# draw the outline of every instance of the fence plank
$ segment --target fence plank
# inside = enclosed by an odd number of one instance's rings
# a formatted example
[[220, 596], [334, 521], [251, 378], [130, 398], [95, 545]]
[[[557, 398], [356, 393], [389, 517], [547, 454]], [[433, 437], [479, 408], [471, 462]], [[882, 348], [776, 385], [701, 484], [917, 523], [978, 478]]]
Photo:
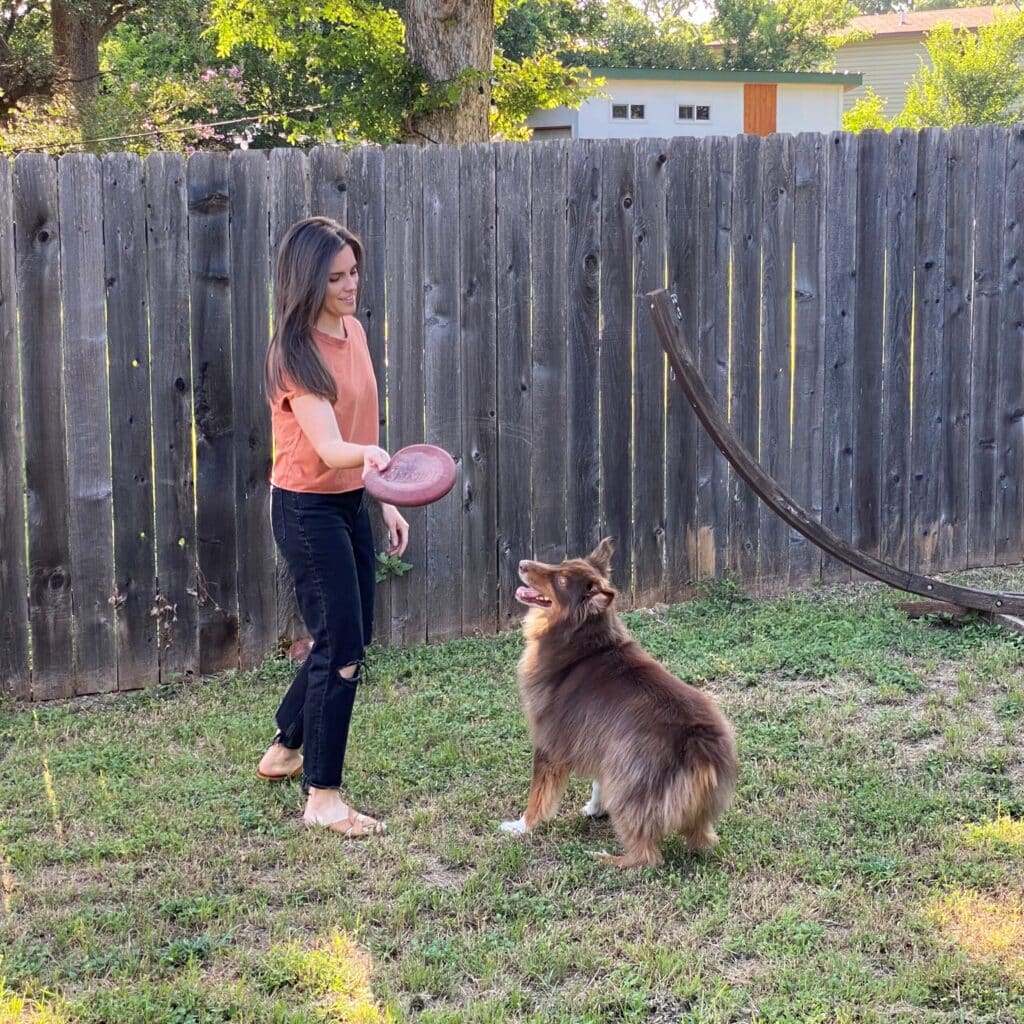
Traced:
[[460, 148], [460, 225], [462, 236], [462, 283], [463, 477], [464, 537], [463, 564], [463, 630], [468, 634], [478, 630], [489, 634], [497, 628], [497, 492], [492, 482], [497, 468], [497, 451], [495, 219], [495, 160], [493, 148], [485, 144], [473, 144]]
[[[825, 358], [823, 432], [823, 523], [848, 542], [852, 537], [852, 469], [853, 435], [852, 397], [855, 314], [858, 137], [843, 133], [831, 133], [828, 144], [825, 219]], [[828, 556], [822, 556], [822, 579], [828, 581], [850, 579], [850, 568]]]
[[[310, 214], [310, 201], [308, 161], [304, 153], [297, 149], [276, 149], [270, 152], [269, 172], [271, 271], [272, 281], [275, 270], [277, 255], [281, 241], [290, 227]], [[295, 599], [293, 583], [285, 560], [276, 552], [276, 579], [277, 635], [286, 642], [307, 636], [308, 632], [303, 622]]]
[[[533, 557], [546, 562], [559, 562], [566, 555], [566, 494], [568, 467], [567, 422], [567, 389], [566, 385], [568, 277], [557, 269], [566, 265], [568, 237], [568, 184], [569, 142], [553, 141], [531, 147], [532, 202], [530, 211], [531, 253], [530, 278], [534, 309], [532, 324], [532, 436], [545, 453], [544, 473], [532, 476]], [[535, 447], [534, 460], [540, 449]]]
[[[264, 151], [235, 151], [229, 157], [231, 298], [231, 342], [233, 433], [235, 476], [235, 528], [237, 539], [237, 588], [240, 665], [245, 668], [259, 664], [273, 648], [277, 639], [275, 551], [270, 521], [269, 472], [272, 457], [270, 415], [264, 387], [264, 369], [270, 329], [269, 164]], [[239, 286], [244, 272], [244, 288]]]
[[996, 393], [998, 472], [999, 484], [996, 499], [996, 564], [1015, 564], [1024, 558], [1021, 509], [1024, 498], [1024, 409], [1021, 397], [1024, 392], [1024, 261], [1020, 258], [1024, 248], [1024, 211], [1021, 206], [1024, 193], [1024, 125], [1010, 128], [1007, 141], [1002, 240], [1002, 266], [999, 321], [1001, 326], [998, 385]]
[[110, 404], [110, 446], [113, 453], [112, 470], [117, 685], [120, 690], [139, 688], [159, 680], [156, 620], [150, 615], [156, 600], [156, 564], [153, 493], [151, 380], [145, 195], [142, 162], [136, 154], [110, 153], [102, 157], [102, 195], [106, 285]]
[[[724, 405], [728, 402], [729, 352], [729, 263], [732, 246], [733, 139], [717, 137], [700, 140], [700, 222], [704, 243], [698, 268], [698, 292], [700, 296], [700, 318], [697, 344], [699, 364], [705, 380], [718, 402]], [[727, 567], [729, 504], [729, 463], [703, 429], [698, 442], [697, 522], [697, 578], [720, 576]]]
[[601, 521], [598, 533], [611, 535], [616, 548], [613, 572], [623, 605], [631, 604], [634, 542], [632, 515], [632, 465], [633, 461], [632, 410], [634, 395], [632, 338], [633, 308], [634, 143], [630, 140], [611, 140], [603, 147], [600, 180], [600, 338], [598, 352]]
[[64, 377], [53, 368], [61, 366], [60, 253], [56, 163], [44, 155], [20, 155], [14, 163], [15, 225], [21, 361], [23, 394], [32, 398], [23, 404], [28, 526], [28, 552], [33, 698], [46, 699], [69, 696], [74, 693], [71, 555], [67, 513], [68, 488], [65, 439]]
[[193, 375], [196, 451], [196, 495], [200, 670], [203, 674], [239, 666], [236, 571], [237, 541], [235, 517], [235, 450], [232, 393], [232, 335], [230, 281], [230, 235], [229, 166], [227, 156], [200, 152], [188, 162], [189, 232]]
[[[360, 289], [359, 316], [365, 329], [378, 387], [380, 418], [380, 444], [391, 451], [388, 435], [385, 318], [385, 230], [384, 151], [375, 147], [358, 147], [349, 157], [347, 184], [345, 192], [347, 226], [361, 238], [364, 250], [364, 264]], [[391, 607], [389, 585], [376, 587], [374, 619], [374, 637], [377, 644], [387, 644], [390, 639]], [[370, 510], [378, 551], [386, 548], [385, 535], [378, 504], [371, 501]]]
[[985, 126], [981, 131], [978, 144], [976, 225], [974, 263], [974, 319], [971, 384], [970, 440], [967, 459], [970, 467], [968, 566], [991, 566], [995, 564], [995, 522], [997, 455], [996, 442], [998, 408], [994, 398], [999, 392], [998, 364], [1000, 333], [999, 308], [1003, 202], [1005, 187], [1007, 134], [1001, 127]]
[[[389, 147], [385, 156], [386, 271], [388, 340], [387, 384], [389, 409], [389, 440], [392, 450], [421, 441], [424, 435], [423, 292], [423, 203], [421, 166], [422, 150], [414, 146]], [[410, 541], [405, 558], [415, 568], [401, 578], [388, 580], [392, 606], [391, 639], [399, 647], [422, 642], [426, 639], [426, 521], [424, 509], [409, 509], [405, 514], [410, 523]]]
[[852, 534], [855, 547], [875, 556], [879, 552], [881, 528], [880, 511], [881, 492], [880, 459], [882, 442], [880, 425], [885, 283], [884, 247], [887, 137], [882, 131], [867, 131], [860, 134], [858, 148], [857, 263], [852, 361], [853, 435], [852, 473]]
[[946, 410], [943, 419], [941, 458], [944, 464], [939, 500], [939, 514], [943, 527], [939, 537], [938, 564], [946, 571], [966, 568], [968, 561], [970, 478], [969, 470], [970, 442], [972, 331], [972, 305], [975, 282], [974, 257], [974, 225], [978, 151], [978, 136], [976, 128], [956, 127], [949, 134], [949, 163], [946, 214], [945, 294], [943, 318], [942, 400]]
[[[426, 431], [425, 440], [449, 451], [460, 464], [463, 447], [462, 420], [461, 282], [459, 217], [453, 214], [459, 207], [459, 150], [448, 146], [430, 146], [423, 149], [423, 219], [424, 365]], [[456, 485], [445, 498], [426, 508], [426, 606], [428, 640], [440, 641], [463, 635], [463, 538], [462, 487]]]
[[156, 608], [161, 679], [198, 671], [198, 606], [196, 596], [196, 539], [193, 462], [188, 240], [188, 216], [185, 161], [178, 155], [157, 153], [145, 159], [150, 323], [158, 326], [150, 345], [154, 443], [154, 486], [158, 588]]
[[0, 693], [25, 700], [32, 694], [28, 643], [29, 629], [27, 591], [28, 571], [25, 538], [24, 468], [22, 458], [24, 435], [20, 390], [21, 376], [18, 349], [17, 313], [17, 286], [15, 265], [14, 196], [12, 169], [7, 159], [0, 159], [0, 551], [4, 552], [0, 564]]
[[[762, 249], [762, 344], [760, 422], [760, 463], [787, 490], [790, 485], [793, 379], [792, 373], [794, 202], [794, 161], [792, 136], [772, 135], [766, 139], [761, 152], [764, 229]], [[758, 589], [776, 592], [789, 581], [789, 531], [784, 522], [763, 504], [759, 504]]]
[[[736, 137], [733, 207], [734, 218], [731, 295], [731, 313], [732, 331], [730, 417], [738, 435], [752, 452], [758, 453], [759, 433], [761, 338], [761, 288], [762, 234], [764, 218], [761, 164], [763, 141], [759, 135], [746, 134]], [[743, 579], [753, 582], [758, 571], [759, 498], [744, 481], [734, 474], [730, 483], [728, 567]]]
[[[820, 522], [822, 515], [822, 435], [825, 313], [822, 251], [823, 247], [826, 137], [816, 133], [801, 133], [795, 140], [794, 165], [794, 318], [795, 355], [794, 364], [790, 484], [793, 497]], [[795, 530], [789, 530], [789, 578], [791, 585], [804, 585], [819, 576], [821, 563], [820, 551]]]
[[880, 515], [882, 526], [879, 542], [880, 558], [904, 568], [910, 567], [911, 410], [910, 389], [912, 334], [912, 309], [916, 245], [918, 137], [915, 131], [897, 129], [889, 135], [886, 176], [885, 261], [886, 266], [884, 360], [882, 389], [881, 508]]
[[102, 180], [100, 162], [92, 154], [69, 154], [58, 163], [58, 194], [61, 246], [61, 290], [66, 413], [72, 584], [74, 614], [76, 694], [107, 692], [117, 689], [116, 656], [112, 597], [114, 586], [111, 465], [106, 325], [103, 292]]
[[665, 599], [664, 559], [665, 555], [665, 370], [666, 362], [643, 297], [646, 292], [666, 287], [668, 140], [639, 140], [635, 149], [634, 229], [635, 271], [633, 314], [634, 373], [633, 436], [634, 604], [645, 607]]
[[499, 536], [498, 583], [498, 629], [509, 628], [518, 622], [521, 607], [513, 596], [519, 583], [518, 562], [533, 555], [530, 501], [534, 458], [543, 451], [547, 473], [547, 442], [533, 435], [533, 400], [530, 279], [531, 273], [530, 220], [522, 215], [522, 197], [532, 195], [531, 148], [514, 143], [503, 143], [496, 149], [497, 250], [501, 255], [497, 270], [497, 401], [498, 453], [497, 476]]
[[569, 555], [574, 557], [588, 553], [600, 538], [600, 467], [598, 414], [600, 325], [599, 318], [600, 248], [601, 145], [592, 139], [573, 142], [570, 154], [568, 223], [566, 276], [569, 282], [567, 329], [567, 358], [564, 394], [567, 407], [567, 436], [569, 457], [566, 494], [566, 542]]
[[329, 217], [342, 224], [347, 226], [347, 198], [350, 174], [350, 152], [338, 147], [320, 146], [310, 150], [308, 159], [310, 202], [310, 214]]
[[[697, 482], [697, 449], [701, 426], [670, 369], [667, 373], [665, 512], [666, 531], [665, 556], [666, 601], [680, 600], [697, 574], [696, 486]], [[669, 144], [669, 184], [667, 202], [667, 273], [671, 292], [676, 295], [685, 334], [691, 345], [697, 346], [700, 317], [700, 292], [697, 286], [701, 235], [699, 215], [700, 149], [696, 138], [676, 137]]]
[[918, 249], [915, 274], [915, 329], [913, 359], [913, 395], [911, 467], [912, 570], [928, 574], [941, 568], [939, 544], [940, 532], [946, 528], [941, 519], [940, 497], [944, 489], [941, 446], [944, 433], [942, 404], [944, 360], [943, 319], [944, 310], [947, 165], [949, 139], [941, 129], [925, 129], [919, 137], [917, 245]]

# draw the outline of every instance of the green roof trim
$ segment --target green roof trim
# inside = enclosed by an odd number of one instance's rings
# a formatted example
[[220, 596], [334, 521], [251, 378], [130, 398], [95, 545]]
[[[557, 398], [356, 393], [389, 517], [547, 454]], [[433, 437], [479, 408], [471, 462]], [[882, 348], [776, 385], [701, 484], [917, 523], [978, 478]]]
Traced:
[[610, 79], [630, 79], [676, 81], [706, 81], [793, 84], [828, 84], [854, 87], [862, 84], [863, 76], [859, 73], [819, 72], [780, 72], [634, 68], [595, 68], [590, 69], [592, 76]]

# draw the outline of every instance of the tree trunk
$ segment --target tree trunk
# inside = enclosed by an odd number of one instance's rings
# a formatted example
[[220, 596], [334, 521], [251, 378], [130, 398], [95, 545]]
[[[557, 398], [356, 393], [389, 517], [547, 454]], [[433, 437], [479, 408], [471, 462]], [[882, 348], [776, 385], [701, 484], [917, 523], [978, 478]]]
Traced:
[[99, 46], [105, 33], [112, 27], [109, 17], [109, 3], [87, 5], [66, 0], [53, 0], [51, 8], [53, 47], [55, 69], [55, 91], [66, 95], [70, 98], [78, 116], [79, 124], [84, 126], [99, 88]]
[[451, 105], [414, 119], [406, 141], [424, 143], [431, 142], [455, 145], [488, 140], [493, 42], [494, 0], [407, 0], [403, 15], [406, 31], [406, 44], [410, 60], [421, 68], [431, 85], [450, 82], [464, 72], [479, 72], [464, 87], [459, 98]]

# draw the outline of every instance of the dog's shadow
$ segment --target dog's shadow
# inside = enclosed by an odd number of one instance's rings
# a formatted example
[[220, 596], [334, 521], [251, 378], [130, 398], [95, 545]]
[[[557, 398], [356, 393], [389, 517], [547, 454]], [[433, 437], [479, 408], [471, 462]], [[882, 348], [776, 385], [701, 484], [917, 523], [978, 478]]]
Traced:
[[620, 853], [621, 845], [608, 815], [604, 814], [596, 817], [583, 815], [570, 819], [548, 822], [547, 829], [557, 829], [559, 839], [571, 841], [574, 861], [580, 852], [587, 857], [586, 863], [594, 864], [599, 870], [619, 875], [624, 879], [635, 877], [637, 872], [652, 876], [671, 876], [674, 881], [685, 883], [691, 877], [713, 865], [721, 864], [718, 848], [696, 851], [689, 848], [679, 835], [670, 835], [664, 839], [661, 850], [665, 862], [656, 866], [622, 869], [601, 862], [602, 855]]

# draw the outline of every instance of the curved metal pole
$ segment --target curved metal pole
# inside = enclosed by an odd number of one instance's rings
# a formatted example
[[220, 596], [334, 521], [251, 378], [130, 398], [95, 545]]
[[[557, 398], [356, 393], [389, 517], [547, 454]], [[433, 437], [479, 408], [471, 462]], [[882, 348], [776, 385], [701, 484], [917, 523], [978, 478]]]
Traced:
[[984, 612], [1024, 615], [1024, 594], [994, 592], [946, 583], [905, 570], [858, 550], [811, 516], [765, 472], [727, 422], [706, 385], [684, 337], [680, 312], [674, 296], [662, 289], [647, 294], [657, 334], [676, 374], [677, 380], [705, 429], [739, 475], [776, 514], [815, 545], [860, 572], [902, 590]]

